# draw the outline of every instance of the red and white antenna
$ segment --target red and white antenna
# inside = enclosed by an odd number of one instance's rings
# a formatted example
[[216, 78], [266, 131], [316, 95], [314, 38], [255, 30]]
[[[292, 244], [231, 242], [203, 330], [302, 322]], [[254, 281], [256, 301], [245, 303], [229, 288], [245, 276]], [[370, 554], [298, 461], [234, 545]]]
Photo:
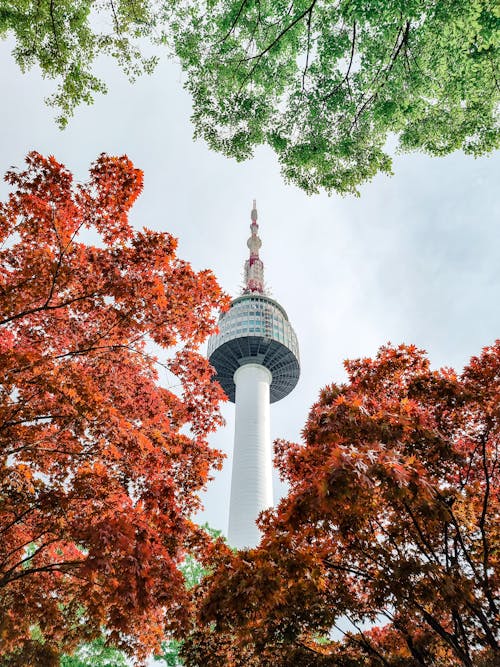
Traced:
[[247, 241], [247, 245], [250, 251], [250, 255], [249, 259], [245, 261], [244, 271], [245, 275], [245, 285], [243, 291], [244, 294], [255, 293], [264, 294], [264, 266], [262, 261], [259, 256], [259, 249], [261, 248], [262, 242], [258, 234], [259, 226], [257, 222], [257, 217], [256, 200], [253, 200], [253, 207], [251, 213], [251, 226], [250, 224], [251, 235]]

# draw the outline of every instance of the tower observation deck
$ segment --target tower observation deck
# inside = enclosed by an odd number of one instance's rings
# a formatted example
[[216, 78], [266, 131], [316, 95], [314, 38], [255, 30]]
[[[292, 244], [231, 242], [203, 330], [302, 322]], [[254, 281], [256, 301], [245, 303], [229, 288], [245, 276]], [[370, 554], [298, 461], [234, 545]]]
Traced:
[[272, 450], [270, 436], [270, 418], [269, 405], [287, 396], [297, 384], [300, 372], [299, 353], [297, 337], [282, 306], [266, 294], [264, 286], [263, 263], [259, 256], [261, 241], [258, 235], [257, 212], [254, 200], [251, 216], [251, 235], [247, 243], [251, 255], [245, 262], [245, 284], [242, 294], [232, 301], [227, 312], [221, 314], [219, 320], [219, 333], [210, 338], [208, 344], [208, 358], [216, 373], [216, 378], [230, 400], [236, 404], [235, 435], [228, 538], [231, 545], [239, 548], [256, 546], [260, 536], [255, 521], [259, 513], [273, 505], [272, 484]]

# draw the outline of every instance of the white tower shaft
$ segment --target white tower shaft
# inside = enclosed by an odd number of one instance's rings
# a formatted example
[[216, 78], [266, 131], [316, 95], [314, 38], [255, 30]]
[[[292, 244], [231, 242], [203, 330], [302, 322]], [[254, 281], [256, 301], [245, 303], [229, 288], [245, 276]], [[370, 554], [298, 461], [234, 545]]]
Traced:
[[233, 376], [236, 387], [235, 402], [235, 434], [231, 488], [228, 539], [230, 545], [237, 548], [250, 548], [256, 546], [261, 538], [255, 521], [259, 513], [273, 505], [272, 472], [272, 451], [270, 433], [270, 385], [272, 381], [271, 371], [259, 364], [247, 363], [237, 369]]

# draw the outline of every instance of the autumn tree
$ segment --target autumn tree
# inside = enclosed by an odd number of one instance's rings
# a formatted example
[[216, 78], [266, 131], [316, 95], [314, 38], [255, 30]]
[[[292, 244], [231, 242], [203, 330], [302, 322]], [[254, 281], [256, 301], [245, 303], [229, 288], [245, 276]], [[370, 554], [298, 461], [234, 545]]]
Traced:
[[[81, 644], [71, 655], [63, 655], [60, 661], [60, 667], [119, 667], [127, 667], [128, 663], [125, 652], [107, 644], [107, 630], [103, 628], [102, 635], [90, 642]], [[191, 589], [200, 582], [206, 572], [202, 565], [191, 553], [187, 553], [183, 561], [178, 567], [184, 579], [184, 584], [187, 589]], [[175, 667], [183, 663], [178, 653], [183, 641], [170, 638], [162, 642], [160, 653], [154, 655], [155, 664]], [[211, 528], [207, 523], [201, 526], [214, 540], [221, 536], [221, 532]]]
[[13, 189], [7, 201], [0, 205], [0, 547], [0, 653], [2, 665], [58, 664], [58, 655], [105, 633], [106, 641], [140, 660], [159, 646], [166, 633], [183, 629], [189, 610], [189, 596], [179, 567], [187, 550], [202, 549], [208, 538], [189, 518], [199, 507], [198, 493], [222, 458], [207, 445], [207, 436], [221, 421], [217, 406], [223, 393], [211, 379], [211, 368], [196, 348], [215, 328], [214, 312], [227, 303], [211, 271], [196, 272], [176, 255], [176, 240], [167, 233], [132, 229], [127, 216], [142, 187], [142, 173], [125, 157], [100, 156], [91, 168], [89, 182], [75, 185], [68, 170], [53, 158], [30, 153], [25, 171], [10, 170], [5, 178]]
[[183, 652], [188, 666], [204, 665], [385, 667], [436, 666], [495, 667], [500, 659], [499, 568], [500, 546], [499, 497], [500, 397], [500, 340], [473, 359], [460, 375], [448, 368], [433, 372], [424, 353], [412, 346], [382, 347], [376, 358], [347, 361], [348, 383], [326, 387], [311, 410], [304, 432], [304, 445], [277, 442], [277, 466], [290, 487], [289, 495], [260, 519], [264, 537], [257, 549], [237, 553], [221, 549], [214, 560], [215, 571], [198, 587], [198, 611], [195, 625]]
[[[179, 568], [183, 574], [185, 586], [189, 590], [200, 584], [202, 578], [206, 575], [208, 571], [198, 559], [192, 554], [188, 554]], [[161, 653], [155, 654], [154, 659], [157, 663], [163, 664], [167, 667], [174, 667], [185, 664], [180, 655], [183, 643], [183, 639], [170, 639], [162, 643], [161, 649]], [[210, 553], [221, 548], [226, 548], [226, 541], [222, 536], [221, 531], [211, 528], [206, 522], [202, 527], [205, 532], [210, 536], [211, 540], [210, 547], [204, 556], [205, 562], [211, 562]]]

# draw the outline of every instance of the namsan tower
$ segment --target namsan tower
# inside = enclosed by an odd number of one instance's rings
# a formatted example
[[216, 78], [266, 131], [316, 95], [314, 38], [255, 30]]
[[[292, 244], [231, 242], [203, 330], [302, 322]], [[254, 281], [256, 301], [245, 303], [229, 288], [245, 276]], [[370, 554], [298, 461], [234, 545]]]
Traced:
[[219, 316], [219, 333], [210, 338], [208, 344], [209, 361], [216, 371], [216, 378], [230, 400], [235, 403], [235, 430], [229, 518], [228, 539], [230, 545], [237, 548], [252, 548], [259, 542], [260, 534], [255, 522], [259, 513], [273, 505], [272, 470], [272, 446], [270, 434], [270, 405], [288, 395], [298, 383], [300, 369], [297, 337], [282, 306], [266, 294], [264, 283], [264, 265], [258, 254], [262, 244], [260, 237], [255, 199], [251, 215], [251, 235], [247, 243], [250, 253], [244, 267], [244, 286], [242, 294], [232, 301], [228, 311]]

